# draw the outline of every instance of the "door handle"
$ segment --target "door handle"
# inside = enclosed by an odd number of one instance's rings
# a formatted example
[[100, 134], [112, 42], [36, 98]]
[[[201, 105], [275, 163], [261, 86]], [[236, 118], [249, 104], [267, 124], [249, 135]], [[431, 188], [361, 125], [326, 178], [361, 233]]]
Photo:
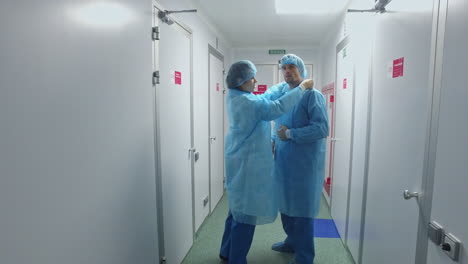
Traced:
[[330, 140], [331, 142], [335, 142], [341, 140], [338, 138], [331, 138]]
[[405, 200], [408, 200], [412, 198], [417, 198], [415, 199], [419, 198], [419, 193], [417, 192], [410, 192], [409, 190], [405, 190], [403, 193], [403, 196]]
[[188, 158], [191, 159], [192, 157], [192, 153], [196, 152], [196, 148], [189, 148], [188, 151]]

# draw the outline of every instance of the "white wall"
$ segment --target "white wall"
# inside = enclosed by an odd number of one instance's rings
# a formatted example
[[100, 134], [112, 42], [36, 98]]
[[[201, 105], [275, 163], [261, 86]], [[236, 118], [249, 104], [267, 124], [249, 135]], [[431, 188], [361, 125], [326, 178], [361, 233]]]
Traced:
[[334, 26], [330, 28], [328, 36], [324, 36], [324, 40], [322, 41], [318, 51], [320, 63], [318, 69], [319, 79], [317, 83], [317, 86], [319, 90], [325, 85], [335, 81], [336, 73], [336, 47], [340, 41], [344, 39], [347, 35], [345, 25], [345, 21], [346, 17], [342, 17]]
[[120, 26], [100, 27], [95, 24], [87, 24], [75, 17], [77, 9], [99, 1], [48, 0], [32, 1], [2, 1], [0, 5], [0, 29], [2, 36], [0, 55], [0, 176], [0, 264], [30, 263], [43, 264], [68, 263], [112, 264], [145, 263], [157, 263], [155, 173], [153, 132], [153, 93], [150, 75], [152, 71], [150, 30], [152, 23], [151, 1], [112, 1], [131, 13], [128, 23]]
[[348, 205], [342, 205], [348, 208], [348, 226], [346, 234], [341, 234], [346, 241], [348, 247], [354, 259], [357, 261], [359, 257], [363, 203], [364, 181], [366, 158], [367, 128], [369, 105], [369, 74], [370, 60], [372, 48], [372, 41], [375, 31], [373, 21], [375, 15], [363, 14], [348, 14], [335, 28], [322, 44], [320, 50], [319, 85], [317, 86], [319, 89], [330, 83], [335, 82], [336, 74], [336, 47], [346, 36], [350, 36], [352, 45], [348, 53], [352, 53], [355, 66], [355, 87], [354, 125], [353, 139], [351, 173], [350, 180]]
[[[229, 41], [215, 28], [211, 22], [206, 19], [203, 14], [199, 12], [198, 14], [190, 13], [174, 15], [193, 31], [193, 64], [194, 120], [194, 146], [201, 155], [195, 166], [195, 228], [198, 229], [206, 217], [209, 213], [209, 209], [208, 205], [203, 207], [203, 198], [209, 194], [209, 156], [208, 101], [209, 97], [208, 62], [208, 45], [210, 45], [218, 50], [224, 57], [224, 65], [227, 70], [232, 60], [232, 55]], [[161, 0], [157, 2], [168, 10], [182, 10], [196, 8], [189, 0]]]
[[[250, 60], [255, 64], [277, 64], [283, 55], [272, 55], [268, 54], [268, 49], [276, 49], [271, 47], [259, 48], [234, 48], [233, 53], [233, 61], [236, 61], [245, 59]], [[297, 55], [302, 58], [305, 64], [313, 64], [313, 76], [317, 77], [318, 74], [317, 69], [317, 64], [319, 64], [319, 51], [318, 47], [311, 47], [313, 46], [305, 48], [283, 47], [280, 48], [286, 50], [286, 53], [292, 53]]]
[[[459, 239], [462, 243], [458, 262], [452, 261], [439, 246], [429, 240], [427, 263], [432, 264], [451, 264], [455, 263], [468, 264], [468, 229], [465, 224], [468, 217], [468, 194], [466, 190], [468, 179], [465, 174], [468, 170], [468, 140], [466, 136], [468, 129], [468, 106], [466, 102], [468, 91], [465, 84], [466, 72], [468, 65], [468, 52], [462, 48], [468, 46], [468, 36], [459, 32], [466, 32], [468, 28], [468, 2], [461, 0], [451, 0], [449, 1], [440, 1], [441, 5], [447, 7], [441, 10], [440, 24], [446, 23], [445, 32], [445, 38], [439, 40], [444, 46], [438, 46], [438, 52], [443, 51], [443, 58], [439, 52], [436, 63], [436, 74], [435, 87], [441, 93], [435, 92], [434, 107], [439, 117], [433, 116], [433, 122], [437, 122], [436, 132], [432, 130], [438, 137], [431, 152], [430, 166], [433, 172], [429, 171], [428, 178], [434, 173], [434, 180], [431, 215], [429, 221], [436, 221], [443, 226], [446, 233], [450, 233]], [[446, 12], [446, 20], [442, 21], [444, 17], [441, 12]]]
[[355, 67], [355, 98], [353, 139], [352, 160], [349, 201], [347, 241], [347, 245], [354, 258], [358, 259], [361, 239], [363, 200], [365, 177], [366, 156], [368, 131], [369, 107], [370, 102], [369, 94], [370, 84], [369, 86], [371, 56], [372, 48], [372, 40], [375, 33], [374, 22], [374, 14], [349, 14], [347, 18], [348, 27], [352, 38], [352, 42], [357, 43], [353, 47]]

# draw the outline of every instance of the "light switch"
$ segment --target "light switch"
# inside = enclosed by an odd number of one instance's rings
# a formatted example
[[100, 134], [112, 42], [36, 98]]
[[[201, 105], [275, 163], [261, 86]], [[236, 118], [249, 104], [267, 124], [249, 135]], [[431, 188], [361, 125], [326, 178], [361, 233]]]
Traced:
[[443, 227], [441, 225], [434, 221], [433, 220], [430, 224], [429, 222], [428, 231], [428, 235], [431, 241], [435, 243], [437, 245], [441, 245], [442, 243], [442, 242], [444, 231]]

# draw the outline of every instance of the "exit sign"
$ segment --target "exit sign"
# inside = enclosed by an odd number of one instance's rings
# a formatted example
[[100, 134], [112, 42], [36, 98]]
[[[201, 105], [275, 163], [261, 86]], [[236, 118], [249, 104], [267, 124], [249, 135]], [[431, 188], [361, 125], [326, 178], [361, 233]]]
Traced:
[[271, 49], [270, 51], [269, 49], [269, 54], [286, 54], [286, 50], [282, 49]]

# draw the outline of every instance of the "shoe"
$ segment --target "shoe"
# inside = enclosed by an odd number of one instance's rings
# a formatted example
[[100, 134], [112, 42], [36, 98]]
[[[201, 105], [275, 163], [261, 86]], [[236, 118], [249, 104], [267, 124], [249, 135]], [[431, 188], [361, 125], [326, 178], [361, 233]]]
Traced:
[[219, 258], [224, 261], [227, 262], [228, 262], [228, 258], [221, 255], [219, 255]]
[[278, 242], [272, 245], [271, 249], [275, 251], [286, 253], [294, 253], [294, 249], [290, 246], [286, 244], [282, 241], [283, 242]]

